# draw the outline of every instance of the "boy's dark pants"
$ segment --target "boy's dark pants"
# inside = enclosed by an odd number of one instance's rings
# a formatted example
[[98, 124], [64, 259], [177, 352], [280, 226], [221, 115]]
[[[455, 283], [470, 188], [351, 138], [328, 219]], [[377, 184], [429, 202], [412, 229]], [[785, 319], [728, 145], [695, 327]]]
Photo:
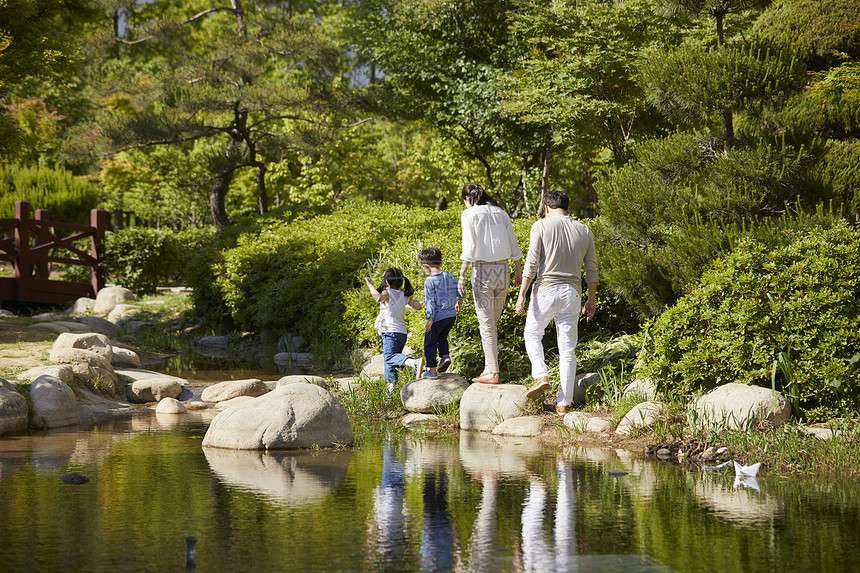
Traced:
[[438, 357], [449, 356], [449, 350], [448, 335], [454, 324], [456, 317], [449, 317], [438, 321], [434, 321], [429, 332], [425, 332], [424, 343], [424, 357], [428, 368], [435, 368], [437, 365], [437, 350], [438, 352]]

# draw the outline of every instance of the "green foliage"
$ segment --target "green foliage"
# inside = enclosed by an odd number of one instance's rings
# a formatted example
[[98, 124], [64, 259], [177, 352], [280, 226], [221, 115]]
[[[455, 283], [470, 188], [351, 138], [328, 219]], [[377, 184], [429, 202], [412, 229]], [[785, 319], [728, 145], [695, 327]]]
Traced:
[[766, 46], [733, 44], [710, 48], [695, 42], [688, 42], [676, 49], [658, 48], [645, 55], [640, 65], [639, 78], [649, 102], [669, 117], [680, 122], [698, 123], [712, 121], [715, 116], [722, 123], [725, 114], [741, 111], [755, 112], [762, 106], [778, 104], [790, 93], [800, 88], [803, 82], [802, 70], [798, 63], [776, 50]]
[[768, 39], [791, 48], [795, 55], [814, 64], [836, 58], [840, 52], [854, 59], [860, 59], [860, 28], [857, 24], [860, 20], [860, 5], [854, 0], [830, 0], [823, 2], [816, 0], [775, 0], [762, 14], [755, 25], [754, 30], [759, 37]]
[[804, 178], [812, 160], [803, 149], [765, 141], [744, 141], [727, 153], [717, 150], [722, 146], [703, 134], [679, 133], [662, 140], [647, 142], [634, 148], [635, 161], [598, 182], [600, 216], [593, 225], [601, 260], [601, 271], [606, 284], [645, 317], [657, 315], [694, 284], [710, 261], [732, 249], [739, 239], [750, 235], [771, 246], [784, 244], [794, 230], [830, 225], [838, 216], [824, 210], [806, 212], [800, 205], [815, 205], [827, 197], [816, 196]]
[[36, 209], [48, 209], [51, 220], [90, 225], [90, 210], [98, 206], [100, 199], [99, 188], [83, 178], [75, 176], [70, 172], [62, 168], [52, 169], [40, 167], [25, 167], [13, 165], [0, 165], [0, 217], [9, 218], [14, 217], [14, 203], [18, 200], [30, 201], [31, 218]]
[[826, 184], [832, 188], [834, 196], [840, 200], [847, 217], [855, 220], [860, 219], [860, 168], [860, 142], [856, 138], [846, 141], [840, 141], [832, 140], [827, 143], [827, 150], [822, 159], [822, 174]]
[[157, 286], [165, 286], [177, 284], [183, 280], [187, 253], [192, 252], [211, 239], [214, 231], [211, 229], [189, 230], [177, 232], [167, 229], [155, 229], [139, 227], [132, 227], [113, 233], [108, 233], [105, 242], [105, 250], [102, 263], [105, 273], [119, 284], [142, 294], [154, 293]]
[[682, 396], [730, 382], [772, 386], [785, 393], [797, 406], [795, 413], [816, 421], [823, 414], [856, 415], [860, 407], [860, 331], [856, 328], [860, 315], [857, 299], [860, 294], [860, 232], [843, 224], [831, 229], [812, 232], [776, 250], [772, 245], [745, 241], [731, 255], [718, 260], [702, 278], [701, 285], [656, 319], [649, 328], [654, 341], [640, 363], [641, 375], [651, 376], [661, 391]]

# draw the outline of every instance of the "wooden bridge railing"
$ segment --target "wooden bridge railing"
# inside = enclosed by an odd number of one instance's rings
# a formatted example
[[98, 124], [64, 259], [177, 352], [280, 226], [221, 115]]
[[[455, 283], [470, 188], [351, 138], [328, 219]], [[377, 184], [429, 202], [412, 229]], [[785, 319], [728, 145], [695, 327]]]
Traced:
[[[15, 201], [15, 219], [0, 219], [0, 260], [11, 262], [15, 277], [0, 277], [0, 300], [55, 304], [64, 304], [83, 296], [93, 297], [104, 285], [104, 277], [98, 266], [104, 240], [106, 224], [106, 212], [102, 210], [91, 210], [91, 222], [89, 226], [50, 220], [48, 210], [37, 209], [34, 217], [30, 218], [30, 204], [26, 201]], [[66, 282], [49, 279], [50, 263], [86, 266], [90, 268], [91, 279], [89, 283]], [[89, 254], [74, 244], [89, 238]]]

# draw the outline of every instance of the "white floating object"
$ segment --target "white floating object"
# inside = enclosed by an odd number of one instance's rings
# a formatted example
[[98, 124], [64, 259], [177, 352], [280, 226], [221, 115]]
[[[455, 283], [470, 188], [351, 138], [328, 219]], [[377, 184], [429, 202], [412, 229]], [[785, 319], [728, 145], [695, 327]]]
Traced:
[[734, 465], [736, 473], [736, 477], [754, 477], [756, 476], [761, 464], [757, 463], [748, 466], [746, 465], [741, 465], [735, 461]]

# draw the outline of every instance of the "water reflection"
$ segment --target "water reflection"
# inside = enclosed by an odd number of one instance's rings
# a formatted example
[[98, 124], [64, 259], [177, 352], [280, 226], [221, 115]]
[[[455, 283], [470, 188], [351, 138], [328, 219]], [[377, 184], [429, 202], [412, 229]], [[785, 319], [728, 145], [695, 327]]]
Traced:
[[255, 492], [280, 505], [295, 506], [308, 504], [319, 501], [340, 487], [346, 476], [352, 455], [350, 451], [296, 452], [281, 452], [271, 453], [251, 451], [230, 450], [218, 448], [202, 448], [205, 458], [212, 472], [221, 482]]
[[[733, 473], [704, 473], [648, 461], [626, 451], [545, 448], [538, 440], [467, 433], [442, 439], [411, 438], [377, 429], [362, 430], [359, 448], [347, 451], [261, 453], [201, 448], [205, 422], [137, 415], [129, 420], [0, 439], [0, 571], [163, 571], [180, 569], [185, 562], [185, 535], [199, 535], [196, 563], [200, 571], [384, 571], [457, 572], [680, 571], [738, 570], [767, 572], [786, 567], [806, 571], [849, 570], [856, 561], [855, 540], [860, 531], [860, 504], [855, 483], [820, 489], [763, 477], [760, 491], [733, 487]], [[92, 479], [86, 486], [67, 486], [57, 478], [74, 470]], [[611, 468], [622, 468], [630, 473], [618, 479], [607, 475]]]

